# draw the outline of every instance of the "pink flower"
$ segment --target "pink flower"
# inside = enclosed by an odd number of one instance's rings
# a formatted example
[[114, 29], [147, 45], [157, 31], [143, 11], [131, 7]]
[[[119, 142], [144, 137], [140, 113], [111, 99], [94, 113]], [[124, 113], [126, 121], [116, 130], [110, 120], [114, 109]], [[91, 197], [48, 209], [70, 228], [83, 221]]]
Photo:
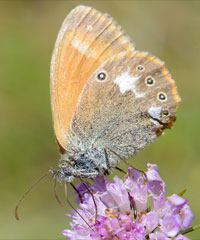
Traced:
[[[67, 214], [67, 216], [72, 218], [70, 230], [63, 230], [62, 234], [71, 240], [95, 240], [109, 240], [113, 239], [120, 240], [143, 240], [147, 239], [154, 240], [188, 240], [188, 238], [181, 234], [183, 230], [189, 227], [194, 217], [189, 205], [187, 204], [188, 200], [183, 198], [176, 194], [172, 195], [165, 199], [166, 190], [166, 186], [159, 174], [157, 166], [152, 164], [147, 164], [148, 169], [146, 173], [148, 180], [145, 179], [142, 173], [130, 167], [124, 181], [116, 176], [111, 184], [106, 177], [99, 177], [93, 180], [93, 184], [86, 182], [87, 186], [91, 189], [98, 209], [96, 223], [95, 218], [96, 213], [93, 200], [91, 195], [81, 182], [77, 187], [81, 195], [83, 201], [81, 204], [79, 197], [75, 198], [80, 207], [78, 211], [90, 227], [83, 221], [75, 211], [72, 215]], [[151, 202], [151, 206], [147, 206], [149, 202]]]
[[165, 233], [166, 235], [170, 237], [174, 237], [179, 233], [181, 225], [181, 219], [180, 215], [176, 214], [177, 215], [170, 214], [172, 213], [167, 213], [164, 217], [164, 219], [160, 219], [160, 227], [161, 231]]

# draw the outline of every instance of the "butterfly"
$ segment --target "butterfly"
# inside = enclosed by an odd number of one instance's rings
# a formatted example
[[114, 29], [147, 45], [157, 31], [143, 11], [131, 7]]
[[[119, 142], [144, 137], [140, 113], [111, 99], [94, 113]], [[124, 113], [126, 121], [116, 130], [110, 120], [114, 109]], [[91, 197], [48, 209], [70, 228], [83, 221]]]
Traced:
[[180, 98], [177, 92], [175, 83], [163, 62], [148, 52], [137, 51], [129, 38], [115, 21], [108, 14], [104, 14], [91, 7], [81, 5], [73, 9], [66, 17], [58, 34], [53, 53], [51, 64], [50, 84], [51, 90], [51, 104], [55, 136], [61, 155], [59, 167], [54, 172], [58, 181], [72, 182], [75, 177], [92, 178], [102, 175], [110, 174], [121, 160], [129, 158], [142, 148], [151, 143], [161, 135], [165, 128], [171, 128], [176, 118], [176, 112], [180, 102]]

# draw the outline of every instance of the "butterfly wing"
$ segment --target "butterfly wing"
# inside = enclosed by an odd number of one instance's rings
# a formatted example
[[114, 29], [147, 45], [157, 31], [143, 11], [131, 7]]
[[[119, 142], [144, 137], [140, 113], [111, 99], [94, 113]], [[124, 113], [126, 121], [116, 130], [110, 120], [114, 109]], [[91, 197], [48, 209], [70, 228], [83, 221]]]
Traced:
[[132, 51], [134, 48], [128, 37], [124, 35], [123, 31], [121, 29], [111, 17], [106, 14], [103, 14], [93, 8], [84, 6], [78, 6], [70, 12], [64, 21], [58, 35], [52, 58], [51, 67], [51, 102], [54, 126], [56, 138], [62, 152], [67, 148], [70, 132], [71, 132], [70, 125], [78, 99], [85, 84], [89, 77], [94, 71], [99, 66], [107, 59], [116, 54], [123, 51]]
[[170, 128], [175, 120], [176, 114], [180, 99], [176, 89], [175, 83], [164, 65], [162, 61], [148, 53], [136, 51], [121, 53], [105, 61], [91, 76], [86, 85], [78, 103], [72, 123], [72, 128], [74, 132], [86, 147], [97, 147], [110, 149], [118, 153], [121, 157], [128, 158], [140, 149], [152, 142], [162, 133], [165, 128]]

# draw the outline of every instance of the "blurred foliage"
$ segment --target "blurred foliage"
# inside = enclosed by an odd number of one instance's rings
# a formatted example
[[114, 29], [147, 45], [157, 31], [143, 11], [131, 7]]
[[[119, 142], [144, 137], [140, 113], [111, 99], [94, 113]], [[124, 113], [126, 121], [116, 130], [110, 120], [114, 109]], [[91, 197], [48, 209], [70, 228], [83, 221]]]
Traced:
[[[145, 169], [146, 163], [149, 162], [158, 164], [161, 175], [166, 182], [168, 194], [177, 193], [186, 188], [187, 190], [185, 197], [189, 198], [189, 202], [196, 216], [194, 224], [200, 223], [199, 205], [200, 193], [199, 189], [200, 175], [200, 130], [199, 126], [200, 118], [200, 66], [200, 1], [194, 1], [0, 1], [0, 10], [0, 97], [1, 120], [0, 129], [0, 154], [1, 158], [0, 165], [1, 172], [0, 176], [1, 198], [0, 211], [1, 221], [0, 239], [65, 239], [61, 235], [61, 230], [69, 226], [65, 214], [70, 208], [62, 208], [57, 204], [53, 194], [53, 180], [49, 177], [36, 187], [26, 198], [20, 209], [21, 221], [17, 222], [14, 218], [13, 211], [15, 206], [25, 189], [49, 169], [57, 166], [59, 156], [53, 133], [50, 104], [49, 85], [49, 68], [51, 56], [57, 33], [64, 18], [71, 9], [80, 4], [91, 5], [103, 12], [107, 12], [117, 20], [134, 41], [137, 49], [148, 51], [164, 60], [177, 83], [182, 100], [174, 130], [166, 131], [166, 134], [153, 144], [138, 153], [131, 161], [138, 168]], [[193, 239], [199, 239], [200, 231], [187, 235]], [[58, 193], [63, 200], [63, 186], [58, 184]]]

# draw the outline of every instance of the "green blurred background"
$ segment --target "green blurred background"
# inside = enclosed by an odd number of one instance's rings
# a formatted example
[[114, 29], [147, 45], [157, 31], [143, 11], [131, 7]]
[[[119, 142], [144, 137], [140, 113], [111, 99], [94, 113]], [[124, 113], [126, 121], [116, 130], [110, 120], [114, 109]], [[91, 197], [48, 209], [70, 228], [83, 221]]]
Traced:
[[[52, 167], [57, 167], [59, 156], [53, 133], [50, 104], [49, 83], [49, 68], [51, 56], [57, 34], [63, 20], [70, 10], [80, 4], [90, 5], [103, 12], [107, 12], [117, 20], [134, 41], [137, 49], [148, 51], [164, 60], [177, 83], [179, 92], [182, 98], [182, 102], [174, 129], [166, 132], [166, 134], [153, 144], [138, 153], [131, 161], [138, 168], [145, 169], [146, 163], [149, 162], [158, 164], [161, 175], [166, 182], [168, 195], [179, 192], [185, 188], [187, 189], [185, 196], [189, 198], [195, 217], [194, 225], [200, 223], [200, 160], [200, 74], [200, 1], [194, 1], [0, 1], [0, 111], [1, 115], [0, 134], [0, 179], [0, 239], [64, 239], [60, 232], [69, 226], [65, 213], [70, 211], [70, 207], [62, 208], [57, 204], [53, 194], [53, 179], [49, 176], [35, 188], [27, 197], [21, 206], [19, 213], [21, 218], [19, 222], [15, 220], [13, 212], [17, 202], [27, 188], [44, 173]], [[192, 239], [200, 239], [200, 231], [187, 235]], [[63, 200], [63, 186], [58, 184], [58, 193]]]

